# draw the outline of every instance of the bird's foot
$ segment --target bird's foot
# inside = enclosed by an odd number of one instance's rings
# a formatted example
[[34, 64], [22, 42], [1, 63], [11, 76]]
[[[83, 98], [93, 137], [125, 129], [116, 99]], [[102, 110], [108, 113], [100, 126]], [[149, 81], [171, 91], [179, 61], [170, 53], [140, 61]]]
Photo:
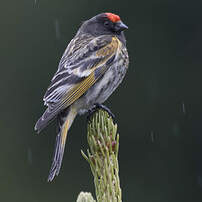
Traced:
[[88, 109], [87, 121], [89, 121], [91, 117], [94, 113], [100, 109], [104, 109], [102, 110], [106, 111], [112, 118], [114, 122], [115, 116], [111, 111], [109, 108], [104, 105], [97, 103], [93, 106], [93, 109], [92, 107], [89, 111]]
[[112, 118], [114, 121], [115, 117], [115, 116], [107, 106], [97, 103], [96, 105], [95, 103], [95, 107], [98, 109], [96, 110], [101, 109], [102, 109], [106, 111]]

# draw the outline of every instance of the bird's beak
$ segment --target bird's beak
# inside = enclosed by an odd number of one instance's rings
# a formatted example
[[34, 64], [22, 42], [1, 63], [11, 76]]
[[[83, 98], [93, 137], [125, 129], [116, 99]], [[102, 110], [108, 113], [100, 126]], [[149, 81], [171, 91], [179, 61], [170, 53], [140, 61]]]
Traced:
[[118, 21], [117, 23], [116, 21], [115, 30], [118, 31], [122, 31], [129, 28], [128, 27], [128, 26], [123, 23], [122, 21]]

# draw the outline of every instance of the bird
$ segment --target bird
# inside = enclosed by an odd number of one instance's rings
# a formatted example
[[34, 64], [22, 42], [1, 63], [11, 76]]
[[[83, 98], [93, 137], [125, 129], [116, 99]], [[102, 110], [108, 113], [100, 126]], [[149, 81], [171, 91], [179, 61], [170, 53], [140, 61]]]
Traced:
[[49, 182], [53, 180], [55, 176], [58, 176], [61, 168], [67, 134], [77, 114], [81, 115], [92, 110], [96, 106], [107, 109], [103, 104], [119, 85], [125, 76], [129, 63], [129, 59], [126, 44], [126, 39], [123, 31], [129, 28], [124, 24], [119, 16], [115, 14], [106, 12], [97, 15], [83, 22], [73, 39], [69, 43], [58, 65], [58, 69], [54, 75], [46, 92], [43, 98], [44, 104], [47, 107], [45, 111], [36, 123], [35, 130], [38, 134], [52, 121], [56, 118], [57, 126], [57, 132], [55, 146], [52, 163], [48, 177]]

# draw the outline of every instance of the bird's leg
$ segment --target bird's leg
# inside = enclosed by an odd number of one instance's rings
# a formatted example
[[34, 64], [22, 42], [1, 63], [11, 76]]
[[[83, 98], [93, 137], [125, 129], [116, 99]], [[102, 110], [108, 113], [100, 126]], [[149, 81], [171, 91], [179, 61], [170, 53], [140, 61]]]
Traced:
[[104, 105], [97, 103], [92, 107], [92, 108], [88, 110], [87, 121], [89, 121], [91, 116], [95, 113], [93, 112], [95, 112], [100, 109], [101, 109], [105, 110], [112, 118], [114, 122], [115, 116], [114, 115], [109, 108]]
[[89, 122], [91, 117], [94, 113], [95, 111], [96, 113], [96, 109], [97, 110], [95, 106], [92, 107], [92, 108], [88, 110], [87, 115], [87, 122]]

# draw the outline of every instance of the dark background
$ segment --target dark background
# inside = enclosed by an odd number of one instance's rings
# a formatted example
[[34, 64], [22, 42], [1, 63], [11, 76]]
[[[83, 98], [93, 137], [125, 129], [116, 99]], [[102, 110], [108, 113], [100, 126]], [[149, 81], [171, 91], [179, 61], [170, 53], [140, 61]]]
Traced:
[[123, 21], [130, 27], [126, 33], [128, 50], [130, 58], [130, 66], [123, 83], [106, 103], [116, 116], [120, 138], [120, 151], [119, 156], [121, 185], [123, 193], [123, 201], [132, 202], [197, 202], [202, 200], [202, 82], [201, 78], [202, 68], [202, 1], [152, 0], [142, 0], [132, 1], [122, 0], [110, 1], [80, 0], [74, 1], [62, 0], [58, 1], [48, 0], [24, 0], [20, 1], [8, 1], [1, 4], [1, 33], [0, 40], [1, 73], [0, 126], [1, 132], [0, 151], [0, 202], [53, 202], [57, 201], [64, 202], [75, 201], [80, 191], [89, 191], [94, 194], [93, 179], [87, 162], [81, 157], [80, 149], [87, 150], [86, 132], [86, 116], [77, 117], [69, 133], [62, 168], [59, 176], [51, 184], [46, 181], [51, 163], [55, 137], [55, 125], [51, 124], [42, 134], [36, 135], [33, 129], [35, 123], [44, 110], [42, 99], [50, 80], [57, 68], [58, 63], [67, 45], [78, 29], [82, 21], [102, 12], [113, 12], [119, 14]]

